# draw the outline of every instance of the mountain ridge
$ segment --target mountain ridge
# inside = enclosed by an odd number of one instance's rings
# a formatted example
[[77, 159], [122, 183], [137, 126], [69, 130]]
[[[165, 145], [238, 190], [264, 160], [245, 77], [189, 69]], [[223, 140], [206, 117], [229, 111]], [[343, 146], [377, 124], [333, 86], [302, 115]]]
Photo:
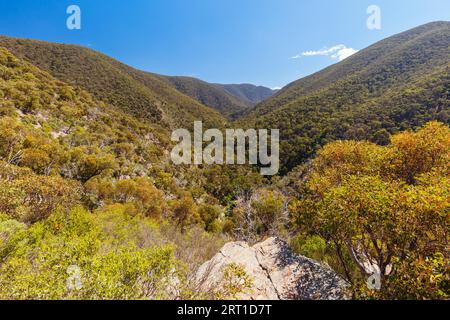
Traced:
[[72, 85], [81, 87], [102, 101], [117, 107], [135, 116], [142, 117], [150, 121], [172, 128], [183, 126], [191, 126], [195, 120], [201, 120], [209, 127], [223, 127], [227, 120], [217, 112], [175, 89], [164, 81], [148, 72], [141, 71], [120, 62], [99, 52], [77, 45], [58, 44], [45, 41], [22, 39], [0, 36], [0, 46], [4, 47], [17, 56], [48, 72], [58, 79]]
[[258, 86], [251, 84], [226, 84], [210, 83], [193, 77], [179, 76], [171, 76], [157, 75], [161, 78], [167, 81], [179, 91], [195, 99], [201, 103], [214, 109], [231, 119], [237, 118], [238, 116], [274, 94], [275, 91], [263, 86]]
[[217, 83], [214, 85], [222, 87], [228, 92], [236, 97], [240, 97], [245, 100], [252, 104], [256, 104], [261, 102], [268, 98], [278, 91], [261, 85], [256, 85], [248, 83], [234, 84], [219, 84]]
[[80, 46], [54, 44], [46, 42], [11, 38], [0, 36], [0, 44], [18, 56], [49, 72], [58, 79], [75, 86], [80, 86], [98, 99], [117, 107], [135, 116], [142, 117], [165, 128], [190, 127], [194, 121], [203, 121], [206, 127], [223, 128], [227, 125], [258, 128], [278, 128], [281, 132], [283, 174], [312, 157], [318, 148], [331, 141], [343, 139], [366, 140], [386, 145], [390, 134], [419, 127], [428, 121], [437, 120], [448, 123], [450, 117], [448, 113], [450, 30], [450, 22], [441, 21], [423, 25], [382, 40], [346, 59], [307, 77], [295, 81], [265, 100], [251, 108], [251, 101], [264, 98], [244, 92], [247, 85], [227, 85], [211, 84], [198, 79], [186, 77], [168, 77], [135, 69], [105, 55]]
[[293, 82], [273, 96], [247, 112], [238, 120], [239, 124], [256, 127], [277, 128], [281, 130], [282, 160], [285, 170], [289, 170], [313, 156], [318, 148], [331, 141], [343, 139], [368, 140], [386, 145], [390, 134], [400, 131], [419, 127], [427, 121], [436, 120], [449, 123], [449, 82], [450, 22], [434, 22], [404, 32], [385, 39], [374, 44], [339, 63], [333, 65], [305, 78]]
[[[163, 125], [173, 126], [190, 124], [196, 119], [211, 122], [211, 126], [223, 127], [224, 121], [223, 116], [233, 118], [233, 114], [238, 114], [254, 106], [256, 102], [262, 101], [260, 97], [268, 97], [267, 88], [259, 86], [253, 86], [253, 91], [264, 90], [263, 94], [248, 96], [239, 90], [237, 95], [227, 88], [239, 86], [233, 85], [212, 84], [199, 79], [188, 77], [162, 75], [137, 69], [104, 54], [86, 47], [77, 45], [57, 43], [31, 39], [23, 39], [0, 35], [0, 45], [42, 69], [48, 71], [60, 80], [82, 87], [104, 102], [109, 103], [123, 109], [130, 109], [129, 104], [133, 104], [133, 109], [141, 109], [138, 113], [134, 110], [134, 115], [143, 116], [153, 121], [162, 121]], [[213, 119], [203, 119], [206, 114], [211, 114]], [[180, 118], [189, 118], [190, 120], [179, 123]], [[105, 86], [108, 81], [112, 84]], [[192, 113], [193, 117], [188, 114]]]

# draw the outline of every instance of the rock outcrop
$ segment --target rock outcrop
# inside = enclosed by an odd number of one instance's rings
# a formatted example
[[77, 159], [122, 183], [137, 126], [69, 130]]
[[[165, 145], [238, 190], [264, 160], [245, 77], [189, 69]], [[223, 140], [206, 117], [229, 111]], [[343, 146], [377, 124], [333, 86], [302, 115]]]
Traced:
[[237, 298], [245, 300], [330, 300], [347, 299], [348, 284], [331, 269], [303, 256], [297, 255], [290, 250], [286, 243], [276, 238], [270, 238], [251, 247], [246, 242], [234, 242], [226, 244], [214, 257], [199, 268], [196, 279], [202, 279], [201, 287], [205, 290], [220, 285], [223, 278], [223, 267], [233, 263], [243, 267], [252, 280], [252, 289], [247, 293], [242, 294]]

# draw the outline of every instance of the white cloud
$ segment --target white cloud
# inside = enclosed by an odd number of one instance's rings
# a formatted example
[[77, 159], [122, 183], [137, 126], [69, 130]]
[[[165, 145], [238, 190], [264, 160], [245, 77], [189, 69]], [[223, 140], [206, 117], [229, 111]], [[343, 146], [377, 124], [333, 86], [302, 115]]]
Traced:
[[344, 48], [340, 50], [333, 55], [332, 54], [332, 58], [336, 59], [336, 58], [340, 61], [344, 60], [345, 59], [358, 52], [360, 50], [358, 50], [351, 48]]
[[360, 50], [352, 49], [354, 48], [349, 48], [346, 46], [342, 44], [338, 45], [336, 45], [330, 48], [325, 48], [320, 50], [314, 51], [306, 51], [292, 57], [292, 59], [298, 59], [302, 57], [302, 56], [306, 57], [317, 56], [331, 56], [331, 58], [336, 59], [339, 61], [341, 61], [358, 52]]
[[283, 88], [281, 87], [274, 87], [270, 89], [274, 90], [280, 90]]
[[327, 56], [331, 54], [335, 53], [346, 48], [346, 46], [344, 45], [337, 45], [330, 48], [326, 48], [316, 51], [307, 51], [302, 53], [301, 55], [304, 56]]

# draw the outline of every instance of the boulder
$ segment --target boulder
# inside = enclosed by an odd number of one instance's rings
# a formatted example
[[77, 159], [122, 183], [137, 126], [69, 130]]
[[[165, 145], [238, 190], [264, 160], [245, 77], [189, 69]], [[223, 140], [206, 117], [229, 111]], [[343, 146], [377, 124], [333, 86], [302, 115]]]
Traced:
[[251, 247], [246, 242], [232, 242], [227, 244], [209, 261], [205, 263], [199, 268], [196, 277], [201, 283], [201, 290], [207, 290], [219, 286], [223, 278], [223, 267], [233, 263], [243, 267], [252, 280], [252, 287], [249, 291], [238, 296], [241, 300], [333, 300], [348, 299], [348, 283], [328, 267], [310, 259], [292, 252], [285, 242], [277, 238], [270, 238]]

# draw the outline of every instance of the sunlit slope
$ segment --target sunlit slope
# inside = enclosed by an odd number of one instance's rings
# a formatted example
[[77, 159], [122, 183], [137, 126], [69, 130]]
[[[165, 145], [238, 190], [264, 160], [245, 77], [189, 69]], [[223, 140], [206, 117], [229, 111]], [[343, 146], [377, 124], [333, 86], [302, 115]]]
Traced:
[[48, 72], [60, 80], [82, 88], [89, 92], [98, 99], [113, 105], [131, 114], [168, 127], [191, 126], [194, 120], [202, 120], [207, 126], [218, 127], [223, 126], [225, 120], [218, 112], [179, 92], [160, 78], [149, 73], [137, 70], [98, 52], [79, 46], [57, 44], [39, 41], [0, 37], [0, 46], [5, 47], [17, 56], [25, 59], [34, 65]]
[[426, 122], [435, 119], [449, 123], [450, 89], [450, 22], [434, 22], [408, 31], [379, 42], [341, 62], [310, 76], [290, 84], [273, 97], [258, 105], [244, 116], [240, 123], [258, 127], [281, 129], [282, 149], [281, 153], [284, 170], [289, 169], [311, 157], [319, 147], [333, 140], [346, 139], [369, 140], [382, 144], [387, 144], [390, 133], [421, 126]]

